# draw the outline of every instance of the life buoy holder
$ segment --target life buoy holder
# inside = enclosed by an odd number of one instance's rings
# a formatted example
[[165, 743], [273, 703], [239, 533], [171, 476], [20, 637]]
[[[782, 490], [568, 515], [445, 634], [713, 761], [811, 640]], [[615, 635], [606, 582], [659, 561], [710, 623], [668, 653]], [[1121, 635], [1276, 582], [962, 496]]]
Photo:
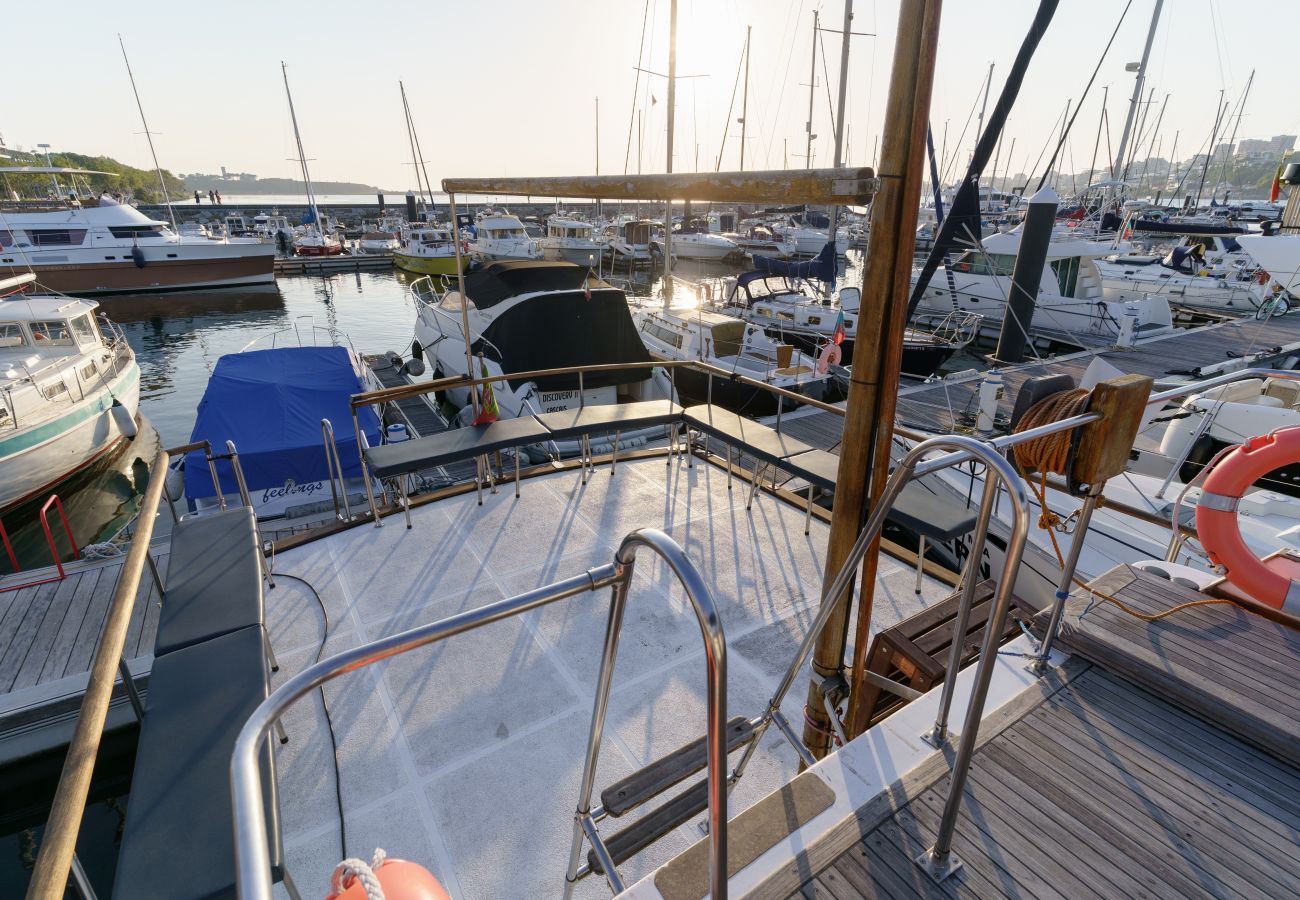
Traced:
[[1300, 426], [1293, 426], [1249, 439], [1229, 452], [1214, 465], [1204, 482], [1196, 508], [1196, 528], [1201, 543], [1214, 564], [1223, 566], [1228, 581], [1259, 602], [1293, 616], [1300, 617], [1300, 584], [1270, 567], [1267, 561], [1259, 559], [1242, 538], [1237, 519], [1239, 501], [1252, 484], [1275, 469], [1300, 460]]

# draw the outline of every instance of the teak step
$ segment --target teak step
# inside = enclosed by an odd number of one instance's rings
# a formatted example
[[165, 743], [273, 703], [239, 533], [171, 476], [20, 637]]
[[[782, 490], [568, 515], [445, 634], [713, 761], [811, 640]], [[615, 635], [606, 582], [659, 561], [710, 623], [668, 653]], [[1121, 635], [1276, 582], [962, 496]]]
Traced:
[[[690, 776], [705, 768], [707, 764], [707, 737], [701, 737], [605, 788], [601, 795], [602, 805], [608, 816], [617, 818], [656, 796], [661, 794]], [[727, 748], [729, 753], [753, 738], [755, 728], [748, 718], [734, 717], [727, 724]]]
[[[706, 779], [606, 839], [604, 843], [615, 865], [619, 865], [636, 855], [662, 837], [708, 808], [708, 783]], [[604, 874], [604, 869], [597, 858], [594, 850], [588, 850], [588, 863], [591, 871], [600, 874]]]

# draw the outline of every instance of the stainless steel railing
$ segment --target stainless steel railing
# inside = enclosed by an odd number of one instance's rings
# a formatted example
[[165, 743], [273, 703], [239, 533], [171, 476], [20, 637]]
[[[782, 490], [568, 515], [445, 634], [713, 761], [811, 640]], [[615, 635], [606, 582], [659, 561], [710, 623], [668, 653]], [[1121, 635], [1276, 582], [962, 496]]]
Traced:
[[707, 738], [712, 897], [722, 900], [727, 896], [726, 841], [726, 642], [718, 607], [706, 583], [680, 546], [658, 529], [640, 529], [625, 537], [612, 562], [565, 580], [394, 635], [388, 636], [325, 659], [289, 679], [253, 711], [237, 738], [231, 766], [235, 829], [235, 857], [238, 894], [244, 900], [270, 900], [272, 894], [269, 853], [258, 751], [269, 730], [298, 699], [332, 679], [380, 661], [570, 597], [608, 587], [613, 590], [574, 829], [574, 846], [566, 876], [566, 894], [576, 878], [583, 839], [589, 840], [602, 863], [612, 891], [624, 888], [595, 825], [604, 811], [589, 808], [626, 601], [638, 549], [644, 547], [661, 557], [683, 586], [695, 612], [704, 642], [707, 674]]
[[344, 522], [349, 522], [352, 518], [346, 483], [331, 421], [327, 418], [321, 418], [322, 439], [327, 465], [328, 475], [336, 518]]

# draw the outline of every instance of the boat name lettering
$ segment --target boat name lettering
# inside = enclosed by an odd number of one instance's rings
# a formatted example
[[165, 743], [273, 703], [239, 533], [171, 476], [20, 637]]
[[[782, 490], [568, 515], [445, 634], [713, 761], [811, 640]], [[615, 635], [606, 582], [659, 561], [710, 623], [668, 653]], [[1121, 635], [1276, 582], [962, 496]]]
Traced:
[[320, 481], [301, 484], [296, 483], [293, 479], [287, 479], [283, 486], [274, 488], [269, 488], [264, 491], [261, 503], [267, 503], [273, 500], [298, 495], [310, 496], [318, 491], [323, 490], [324, 482]]

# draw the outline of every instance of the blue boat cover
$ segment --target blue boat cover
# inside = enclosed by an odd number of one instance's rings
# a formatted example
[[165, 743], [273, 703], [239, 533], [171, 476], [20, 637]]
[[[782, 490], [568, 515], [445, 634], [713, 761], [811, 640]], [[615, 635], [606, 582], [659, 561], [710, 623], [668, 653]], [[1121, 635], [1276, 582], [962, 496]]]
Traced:
[[[355, 433], [351, 421], [350, 396], [365, 389], [344, 346], [279, 348], [231, 354], [220, 357], [200, 403], [190, 441], [209, 440], [215, 456], [226, 453], [226, 440], [234, 440], [250, 492], [285, 486], [288, 481], [303, 485], [329, 479], [322, 441], [321, 420], [327, 417], [333, 425], [345, 478], [361, 476]], [[185, 495], [191, 498], [212, 497], [211, 475], [201, 450], [186, 456], [184, 468]], [[380, 444], [380, 423], [372, 406], [358, 409], [358, 420], [371, 446]], [[235, 494], [239, 489], [229, 462], [218, 460], [217, 469], [224, 494]]]
[[801, 262], [793, 262], [757, 255], [752, 258], [756, 270], [762, 273], [807, 279], [815, 278], [827, 283], [834, 283], [837, 272], [836, 250], [834, 246], [829, 240], [816, 258]]

